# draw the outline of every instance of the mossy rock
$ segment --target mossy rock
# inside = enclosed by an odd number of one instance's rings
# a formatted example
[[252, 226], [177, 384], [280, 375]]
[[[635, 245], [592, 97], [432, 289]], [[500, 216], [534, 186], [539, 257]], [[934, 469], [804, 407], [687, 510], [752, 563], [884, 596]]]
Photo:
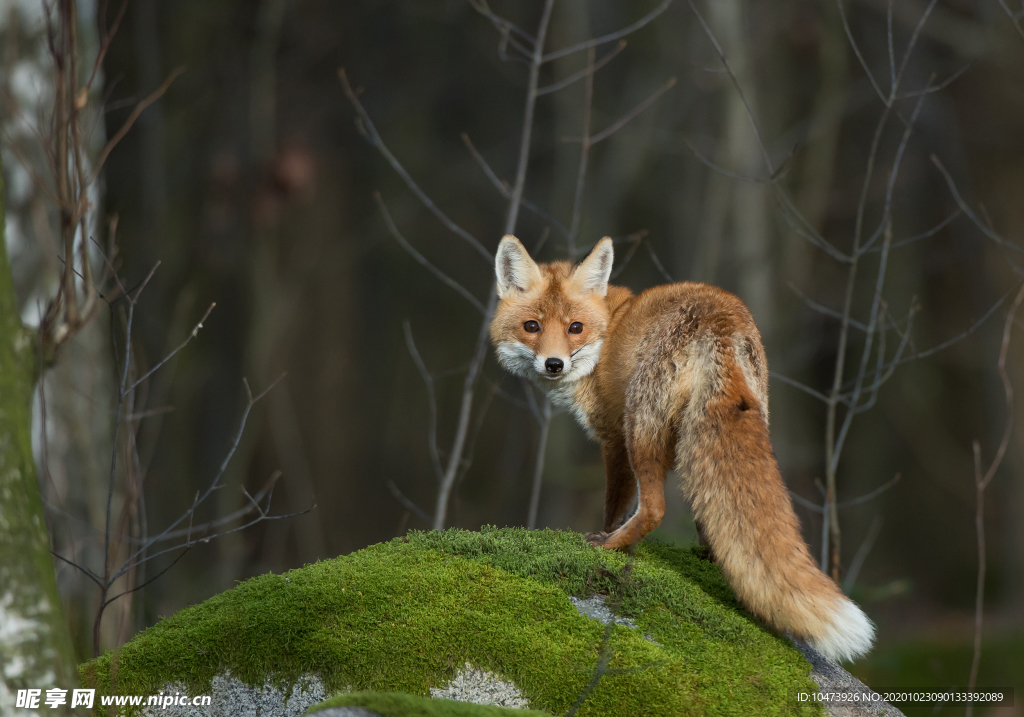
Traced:
[[[579, 533], [485, 527], [480, 531], [417, 532], [343, 556], [277, 575], [262, 575], [161, 621], [118, 649], [81, 666], [82, 681], [102, 694], [152, 694], [170, 681], [195, 694], [209, 693], [213, 678], [226, 672], [248, 684], [292, 684], [304, 675], [318, 674], [329, 694], [351, 691], [399, 692], [427, 696], [431, 687], [445, 686], [466, 662], [513, 682], [537, 710], [564, 715], [588, 685], [603, 655], [608, 668], [576, 713], [580, 715], [772, 715], [821, 714], [817, 703], [797, 701], [797, 694], [816, 691], [807, 661], [790, 643], [743, 612], [718, 569], [699, 548], [679, 548], [655, 542], [641, 544], [633, 556], [588, 546]], [[637, 627], [617, 625], [609, 629], [576, 611], [568, 596], [608, 595]]]

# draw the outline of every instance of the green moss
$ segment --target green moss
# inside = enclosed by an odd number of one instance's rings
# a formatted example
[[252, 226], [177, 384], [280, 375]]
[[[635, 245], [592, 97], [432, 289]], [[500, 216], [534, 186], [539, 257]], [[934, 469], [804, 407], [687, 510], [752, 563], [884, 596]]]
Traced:
[[[562, 715], [586, 685], [599, 658], [603, 626], [577, 613], [567, 595], [624, 594], [620, 613], [635, 620], [640, 629], [616, 626], [610, 641], [613, 657], [608, 671], [581, 709], [579, 715], [817, 714], [817, 705], [796, 702], [795, 693], [817, 689], [808, 677], [809, 665], [787, 642], [750, 619], [738, 608], [718, 569], [695, 551], [658, 544], [640, 545], [628, 583], [619, 580], [628, 556], [587, 546], [579, 533], [486, 528], [479, 532], [459, 531], [416, 533], [345, 556], [278, 575], [263, 575], [166, 619], [118, 650], [82, 666], [84, 679], [104, 691], [139, 695], [156, 691], [166, 681], [176, 681], [195, 692], [208, 692], [211, 678], [227, 669], [248, 684], [262, 684], [268, 673], [284, 685], [309, 672], [319, 673], [330, 693], [348, 689], [429, 695], [429, 687], [446, 684], [467, 661], [513, 681], [538, 709]], [[661, 645], [643, 639], [646, 632]]]
[[314, 714], [318, 711], [334, 707], [362, 707], [387, 717], [547, 717], [545, 712], [484, 706], [441, 699], [434, 699], [401, 693], [357, 692], [338, 696], [311, 707], [307, 714]]

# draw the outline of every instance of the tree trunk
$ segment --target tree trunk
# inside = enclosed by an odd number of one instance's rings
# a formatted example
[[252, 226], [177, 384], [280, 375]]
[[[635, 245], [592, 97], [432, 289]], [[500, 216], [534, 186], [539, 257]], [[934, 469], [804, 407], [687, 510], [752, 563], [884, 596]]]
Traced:
[[0, 666], [0, 714], [13, 712], [18, 689], [32, 688], [44, 690], [51, 688], [71, 689], [76, 683], [76, 662], [56, 587], [54, 568], [31, 447], [31, 404], [35, 373], [34, 334], [21, 325], [4, 240], [3, 185], [0, 179]]

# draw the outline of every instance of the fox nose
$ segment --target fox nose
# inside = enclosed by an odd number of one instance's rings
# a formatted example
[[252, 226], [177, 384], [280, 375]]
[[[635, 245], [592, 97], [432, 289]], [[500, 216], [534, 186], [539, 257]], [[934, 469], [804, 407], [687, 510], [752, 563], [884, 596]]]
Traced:
[[549, 374], [557, 374], [562, 372], [564, 365], [562, 360], [557, 358], [548, 358], [545, 362], [545, 368]]

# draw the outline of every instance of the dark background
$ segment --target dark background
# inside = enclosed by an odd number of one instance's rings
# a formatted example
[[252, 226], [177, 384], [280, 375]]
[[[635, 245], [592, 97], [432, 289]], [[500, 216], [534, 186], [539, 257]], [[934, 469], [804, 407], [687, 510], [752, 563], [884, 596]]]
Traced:
[[[239, 483], [254, 491], [281, 468], [273, 505], [281, 514], [317, 505], [309, 514], [255, 526], [193, 550], [169, 574], [134, 597], [105, 639], [109, 647], [155, 620], [252, 576], [343, 554], [426, 525], [387, 492], [389, 478], [429, 514], [437, 492], [427, 449], [427, 393], [402, 338], [406, 319], [437, 384], [441, 447], [448, 447], [479, 319], [473, 308], [416, 263], [388, 233], [372, 195], [379, 190], [406, 239], [483, 301], [491, 287], [492, 267], [426, 211], [380, 154], [359, 135], [337, 74], [343, 66], [390, 150], [445, 213], [493, 250], [502, 234], [506, 205], [462, 143], [465, 131], [501, 178], [514, 177], [527, 67], [498, 58], [498, 32], [463, 1], [134, 0], [103, 64], [107, 136], [177, 66], [187, 69], [117, 147], [106, 167], [102, 213], [119, 215], [120, 274], [131, 284], [162, 262], [137, 311], [135, 348], [147, 366], [181, 342], [210, 302], [218, 303], [197, 339], [147, 386], [146, 407], [174, 406], [142, 424], [137, 446], [146, 460], [145, 513], [152, 530], [179, 516], [224, 460], [244, 405], [243, 376], [259, 391], [285, 370], [286, 379], [256, 406], [221, 490], [203, 519], [243, 507]], [[739, 96], [687, 2], [677, 0], [596, 75], [592, 127], [599, 132], [675, 76], [677, 85], [591, 153], [579, 243], [646, 230], [653, 251], [673, 278], [713, 282], [741, 296], [759, 321], [772, 370], [827, 392], [835, 362], [839, 323], [809, 308], [789, 286], [828, 307], [841, 308], [846, 270], [793, 231], [769, 185], [733, 179], [708, 167], [694, 152], [738, 175], [764, 178], [765, 168]], [[900, 366], [872, 409], [856, 420], [839, 466], [839, 500], [861, 496], [900, 473], [902, 481], [875, 500], [842, 512], [845, 568], [878, 516], [883, 524], [852, 593], [880, 625], [881, 646], [970, 642], [977, 564], [971, 441], [979, 439], [987, 466], [1006, 420], [996, 362], [1006, 305], [963, 340], [932, 356]], [[847, 252], [872, 139], [882, 106], [847, 39], [836, 4], [827, 2], [722, 0], [701, 8], [736, 74], [780, 178], [777, 184], [812, 227]], [[965, 72], [924, 102], [895, 185], [893, 240], [925, 232], [957, 209], [945, 181], [928, 157], [937, 154], [971, 207], [1010, 241], [1024, 236], [1024, 41], [997, 2], [939, 1], [923, 30], [901, 85], [909, 92]], [[912, 346], [923, 351], [967, 330], [1019, 282], [1015, 253], [999, 249], [962, 214], [934, 236], [893, 251], [884, 291], [890, 310], [900, 320], [916, 301]], [[538, 431], [518, 384], [489, 355], [475, 399], [483, 414], [472, 462], [452, 499], [449, 526], [523, 525]], [[1019, 654], [1024, 604], [1024, 486], [1017, 428], [1008, 457], [986, 494], [988, 554], [987, 619], [996, 645]], [[553, 420], [538, 524], [587, 532], [600, 526], [604, 483], [599, 452], [567, 414]], [[570, 222], [579, 146], [584, 86], [580, 83], [540, 99], [525, 195], [565, 225]], [[771, 432], [784, 477], [796, 493], [820, 502], [814, 479], [824, 477], [823, 404], [773, 378]], [[547, 47], [553, 49], [624, 27], [652, 7], [594, 0], [557, 1]], [[883, 90], [888, 91], [887, 4], [864, 0], [847, 5], [852, 33]], [[877, 224], [899, 139], [917, 98], [897, 101], [868, 188], [867, 227]], [[60, 581], [83, 653], [91, 631], [90, 585], [63, 568]], [[637, 291], [664, 281], [644, 245], [616, 280]], [[891, 31], [898, 63], [926, 3], [897, 2]], [[692, 519], [675, 496], [659, 537], [685, 543], [693, 539]], [[48, 456], [74, 465], [54, 475], [95, 474], [102, 483], [106, 448], [87, 461], [70, 450]], [[541, 3], [495, 2], [494, 9], [527, 28], [536, 28]], [[865, 319], [878, 262], [875, 254], [864, 261], [853, 313]], [[84, 486], [68, 478], [52, 488], [97, 526]], [[75, 542], [88, 555], [89, 532], [54, 513], [56, 541]], [[516, 233], [531, 247], [552, 224], [524, 209]], [[541, 85], [583, 68], [585, 52], [544, 66]], [[821, 516], [797, 507], [812, 553], [820, 550]], [[566, 242], [552, 230], [540, 258], [565, 258]], [[1024, 386], [1017, 343], [1007, 361], [1012, 380]], [[98, 340], [89, 354], [109, 366], [109, 339]], [[77, 384], [69, 373], [47, 390], [59, 394]], [[849, 374], [863, 335], [853, 332]]]

